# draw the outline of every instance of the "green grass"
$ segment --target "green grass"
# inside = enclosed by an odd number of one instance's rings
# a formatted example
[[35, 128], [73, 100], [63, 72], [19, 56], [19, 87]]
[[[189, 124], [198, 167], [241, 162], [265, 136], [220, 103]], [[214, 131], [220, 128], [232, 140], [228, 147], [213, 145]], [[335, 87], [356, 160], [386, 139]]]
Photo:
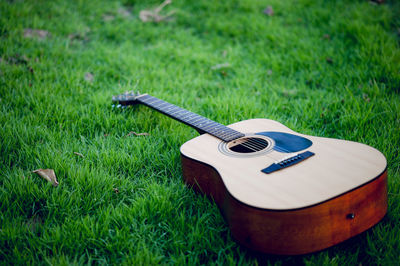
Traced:
[[[140, 10], [156, 6], [158, 1], [0, 1], [0, 262], [7, 264], [123, 263], [128, 264], [287, 264], [302, 263], [308, 265], [334, 264], [391, 264], [400, 262], [400, 95], [400, 4], [393, 1], [378, 6], [365, 1], [220, 1], [175, 1], [167, 10], [176, 10], [174, 21], [159, 23], [142, 23], [138, 17]], [[142, 106], [120, 111], [111, 108], [111, 96], [128, 90], [146, 92], [224, 124], [252, 118], [268, 118], [276, 120], [301, 133], [362, 142], [380, 149], [388, 159], [389, 210], [384, 220], [372, 229], [342, 244], [318, 253], [294, 257], [278, 257], [252, 253], [233, 241], [228, 229], [215, 204], [185, 187], [182, 181], [179, 146], [198, 134], [194, 130]], [[56, 188], [31, 172], [39, 168], [54, 168], [60, 185]], [[46, 30], [51, 34], [44, 38], [26, 38], [23, 33], [26, 28]], [[130, 131], [149, 132], [150, 136], [126, 136]], [[263, 10], [268, 5], [273, 6], [274, 16], [263, 15]], [[213, 65], [229, 63], [222, 69], [212, 70]], [[119, 8], [130, 10], [131, 16], [122, 15]], [[93, 73], [93, 80], [85, 80], [85, 73]], [[84, 157], [75, 156], [74, 152], [82, 153]]]

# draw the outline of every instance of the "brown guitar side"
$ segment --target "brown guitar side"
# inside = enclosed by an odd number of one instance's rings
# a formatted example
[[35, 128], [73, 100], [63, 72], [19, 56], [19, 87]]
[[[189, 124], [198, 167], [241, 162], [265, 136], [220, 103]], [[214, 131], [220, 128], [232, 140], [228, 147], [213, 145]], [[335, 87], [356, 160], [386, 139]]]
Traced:
[[209, 196], [216, 202], [229, 226], [233, 237], [241, 244], [251, 249], [265, 253], [285, 255], [296, 255], [309, 253], [324, 249], [346, 240], [370, 228], [383, 218], [387, 211], [387, 174], [386, 170], [370, 182], [339, 196], [316, 205], [299, 209], [283, 211], [276, 211], [261, 209], [249, 206], [238, 201], [228, 192], [219, 174], [213, 167], [189, 158], [181, 154], [184, 181], [196, 190]]

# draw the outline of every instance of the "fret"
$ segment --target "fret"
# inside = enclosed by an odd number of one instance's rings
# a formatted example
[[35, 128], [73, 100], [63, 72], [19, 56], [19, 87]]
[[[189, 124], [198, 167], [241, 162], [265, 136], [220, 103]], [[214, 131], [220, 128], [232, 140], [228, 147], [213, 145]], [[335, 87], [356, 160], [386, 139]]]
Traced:
[[222, 132], [221, 131], [218, 127], [215, 122], [210, 122], [212, 123], [207, 123], [207, 125], [197, 126], [203, 130], [203, 131], [208, 132], [215, 134], [221, 135]]
[[170, 108], [166, 110], [166, 112], [170, 112], [176, 109], [180, 110], [179, 109], [179, 107], [173, 105], [172, 104]]
[[197, 126], [197, 123], [196, 122], [200, 121], [203, 117], [200, 116], [196, 114], [192, 114], [194, 115], [189, 115], [187, 119], [184, 121], [191, 124]]
[[173, 107], [169, 109], [165, 110], [165, 112], [171, 115], [174, 115], [180, 112], [181, 110], [180, 108], [175, 106], [176, 107]]
[[164, 105], [169, 105], [169, 103], [165, 102], [163, 103], [162, 103], [156, 107], [160, 108], [164, 108], [165, 111], [165, 109]]
[[190, 114], [186, 117], [185, 118], [186, 123], [187, 122], [191, 120], [198, 115], [192, 113], [188, 113]]
[[201, 121], [201, 123], [196, 126], [198, 126], [203, 128], [204, 129], [211, 125], [213, 122], [214, 121], [207, 120], [209, 121], [205, 120], [207, 121]]
[[213, 122], [215, 123], [212, 123], [206, 127], [203, 128], [206, 130], [216, 130], [222, 133], [222, 130], [221, 129], [225, 127], [223, 125], [221, 128], [220, 124]]
[[172, 116], [178, 116], [179, 113], [183, 111], [179, 108], [175, 108], [171, 110], [171, 109], [164, 110], [166, 111], [164, 112]]
[[219, 136], [224, 137], [230, 137], [230, 135], [234, 136], [233, 135], [238, 133], [238, 132], [233, 130], [213, 121], [207, 119], [209, 122], [204, 125], [201, 126], [202, 129], [207, 132], [213, 132], [211, 133], [217, 132]]
[[202, 117], [200, 116], [198, 116], [186, 122], [193, 124], [194, 124], [198, 121], [202, 119]]
[[163, 100], [155, 99], [150, 99], [152, 100], [147, 102], [147, 103], [153, 105], [154, 107], [156, 102], [160, 102]]
[[196, 114], [191, 114], [193, 115], [188, 116], [188, 118], [187, 122], [191, 123], [200, 118], [202, 116], [200, 116]]
[[217, 126], [215, 125], [216, 123], [215, 122], [210, 125], [204, 128], [205, 129], [207, 130], [212, 128], [213, 127]]
[[161, 110], [165, 110], [164, 109], [163, 105], [166, 103], [160, 102], [162, 103], [153, 104], [154, 107]]
[[150, 107], [175, 119], [195, 128], [199, 130], [210, 134], [224, 141], [230, 141], [238, 138], [244, 136], [244, 134], [216, 122], [194, 113], [170, 103], [164, 101], [152, 96], [148, 95], [139, 96], [136, 100]]
[[213, 124], [213, 125], [214, 126], [210, 127], [204, 129], [208, 131], [215, 133], [214, 132], [219, 134], [220, 136], [221, 134], [221, 130], [219, 129], [217, 124]]
[[185, 115], [186, 117], [187, 112], [186, 110], [181, 110], [177, 112], [172, 115], [182, 120], [185, 122], [187, 121], [184, 121], [184, 119]]
[[195, 122], [200, 124], [198, 125], [201, 125], [202, 128], [206, 128], [211, 125], [217, 123], [213, 121], [203, 117], [200, 117], [202, 118], [198, 121]]
[[179, 109], [178, 112], [175, 112], [174, 115], [180, 115], [185, 114], [189, 111], [187, 111], [183, 109]]

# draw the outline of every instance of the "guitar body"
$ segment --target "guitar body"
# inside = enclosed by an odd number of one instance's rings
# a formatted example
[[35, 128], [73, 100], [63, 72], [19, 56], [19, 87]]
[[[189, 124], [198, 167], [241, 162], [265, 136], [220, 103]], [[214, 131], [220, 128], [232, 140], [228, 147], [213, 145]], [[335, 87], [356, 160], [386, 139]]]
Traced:
[[[350, 238], [370, 228], [383, 218], [387, 210], [387, 189], [386, 158], [377, 150], [364, 144], [348, 141], [303, 135], [295, 132], [275, 121], [266, 119], [252, 119], [233, 124], [228, 127], [246, 134], [245, 137], [228, 143], [208, 134], [204, 134], [189, 141], [181, 146], [182, 167], [185, 182], [196, 190], [209, 196], [216, 202], [228, 224], [235, 239], [243, 245], [251, 249], [266, 253], [288, 255], [304, 254], [324, 249]], [[247, 149], [235, 148], [243, 139], [253, 138], [257, 141], [248, 143], [266, 146], [253, 152]]]
[[147, 94], [130, 93], [113, 96], [113, 102], [118, 103], [117, 107], [132, 105], [138, 103], [143, 104], [192, 127], [205, 134], [188, 141], [180, 147], [184, 180], [188, 185], [212, 198], [219, 207], [231, 230], [233, 237], [241, 244], [251, 249], [266, 253], [286, 255], [293, 255], [309, 253], [327, 248], [352, 237], [370, 228], [383, 218], [387, 210], [387, 187], [386, 158], [377, 150], [364, 144], [348, 141], [303, 135], [295, 132], [275, 121], [266, 119], [252, 119], [225, 126], [216, 122]]

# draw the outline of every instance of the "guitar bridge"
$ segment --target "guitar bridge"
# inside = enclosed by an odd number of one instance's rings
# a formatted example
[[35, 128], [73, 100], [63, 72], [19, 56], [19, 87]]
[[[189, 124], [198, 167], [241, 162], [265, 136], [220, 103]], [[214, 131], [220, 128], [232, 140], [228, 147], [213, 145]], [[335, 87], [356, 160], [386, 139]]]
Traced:
[[269, 166], [268, 167], [261, 170], [264, 173], [269, 174], [276, 171], [283, 169], [298, 163], [314, 155], [315, 155], [315, 153], [308, 151], [298, 154], [295, 155], [289, 158], [286, 158], [276, 163], [274, 163]]

